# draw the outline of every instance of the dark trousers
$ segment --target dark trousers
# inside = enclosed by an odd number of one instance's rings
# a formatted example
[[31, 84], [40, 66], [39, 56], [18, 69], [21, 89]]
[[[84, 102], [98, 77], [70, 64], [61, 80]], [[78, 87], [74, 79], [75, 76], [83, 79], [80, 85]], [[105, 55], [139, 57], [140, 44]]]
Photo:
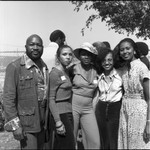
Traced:
[[95, 112], [98, 125], [100, 134], [101, 145], [101, 149], [117, 149], [118, 134], [119, 120], [120, 115], [121, 101], [112, 103], [99, 101], [96, 106], [96, 110]]
[[40, 131], [42, 132], [36, 133], [26, 133], [26, 135], [23, 140], [20, 141], [21, 147], [22, 150], [30, 149], [31, 150], [31, 149], [34, 150], [38, 150], [36, 149], [41, 150], [45, 149], [44, 148], [45, 137], [44, 130]]
[[62, 136], [56, 133], [56, 132], [55, 130], [54, 143], [54, 149], [75, 149], [75, 140], [73, 132], [73, 117], [72, 113], [63, 113], [65, 114], [60, 114], [61, 121], [62, 121], [65, 127], [66, 131], [66, 135], [64, 136]]

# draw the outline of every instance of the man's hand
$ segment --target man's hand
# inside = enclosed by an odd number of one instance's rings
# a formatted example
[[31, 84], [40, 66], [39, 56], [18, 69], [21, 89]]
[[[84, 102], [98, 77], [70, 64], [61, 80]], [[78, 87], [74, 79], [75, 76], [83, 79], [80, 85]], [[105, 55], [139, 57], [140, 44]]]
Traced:
[[20, 127], [14, 131], [13, 134], [15, 139], [20, 141], [20, 140], [24, 139], [24, 135], [22, 127]]

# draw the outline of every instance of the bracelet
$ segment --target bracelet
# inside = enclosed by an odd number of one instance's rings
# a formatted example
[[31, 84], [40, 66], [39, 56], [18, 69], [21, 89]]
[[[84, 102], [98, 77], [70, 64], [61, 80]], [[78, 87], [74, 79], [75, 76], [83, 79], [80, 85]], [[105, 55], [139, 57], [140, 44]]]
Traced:
[[57, 129], [63, 126], [63, 124], [62, 124], [58, 126], [56, 126]]

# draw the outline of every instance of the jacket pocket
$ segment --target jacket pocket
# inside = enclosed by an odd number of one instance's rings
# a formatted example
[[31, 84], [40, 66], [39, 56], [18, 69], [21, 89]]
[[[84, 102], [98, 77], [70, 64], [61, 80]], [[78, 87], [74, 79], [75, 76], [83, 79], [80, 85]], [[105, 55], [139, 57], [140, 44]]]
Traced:
[[31, 107], [33, 108], [28, 108], [19, 110], [18, 109], [21, 123], [22, 126], [27, 127], [34, 127], [35, 125], [34, 126], [35, 122], [35, 107]]
[[20, 89], [22, 89], [31, 88], [33, 85], [33, 74], [25, 74], [24, 76], [20, 76], [19, 79], [19, 85]]

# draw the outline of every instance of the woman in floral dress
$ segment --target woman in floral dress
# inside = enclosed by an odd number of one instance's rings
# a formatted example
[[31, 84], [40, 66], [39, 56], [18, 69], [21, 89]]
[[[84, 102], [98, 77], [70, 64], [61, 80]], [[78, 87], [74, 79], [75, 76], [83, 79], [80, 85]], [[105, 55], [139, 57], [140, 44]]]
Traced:
[[117, 62], [117, 68], [119, 63], [120, 67], [120, 74], [122, 78], [123, 81], [124, 91], [125, 92], [123, 97], [121, 110], [120, 112], [120, 116], [118, 142], [118, 149], [150, 149], [150, 107], [149, 86], [149, 79], [150, 79], [147, 67], [144, 63], [140, 61], [139, 56], [140, 56], [138, 52], [137, 47], [135, 43], [132, 39], [128, 38], [124, 38], [126, 39], [121, 40], [119, 44], [118, 45], [118, 58], [119, 62]]

